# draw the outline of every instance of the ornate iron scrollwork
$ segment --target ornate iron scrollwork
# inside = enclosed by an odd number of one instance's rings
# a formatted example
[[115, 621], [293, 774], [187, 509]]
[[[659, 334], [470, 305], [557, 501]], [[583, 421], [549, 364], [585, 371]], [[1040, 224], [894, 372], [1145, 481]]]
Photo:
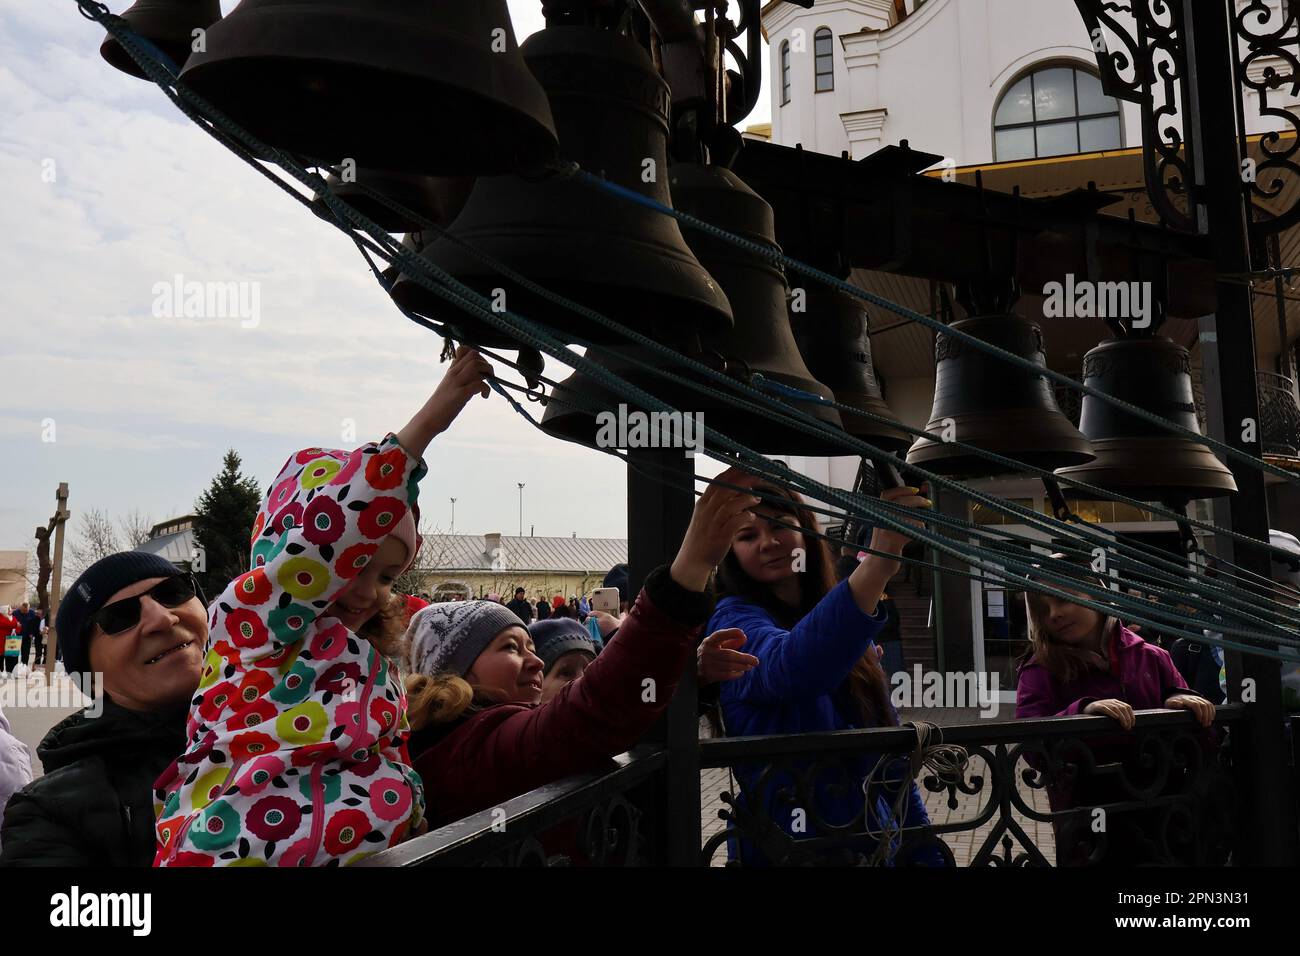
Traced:
[[[703, 861], [707, 866], [726, 839], [743, 840], [750, 847], [747, 856], [775, 865], [919, 865], [922, 850], [936, 849], [948, 866], [956, 865], [947, 837], [963, 833], [979, 834], [970, 856], [970, 866], [1108, 865], [1224, 865], [1236, 843], [1235, 795], [1222, 753], [1206, 733], [1190, 726], [1139, 726], [1133, 733], [1078, 736], [1060, 722], [1038, 737], [1032, 722], [1019, 722], [1013, 735], [1004, 724], [999, 740], [965, 744], [970, 761], [950, 780], [923, 773], [917, 781], [926, 792], [946, 793], [949, 810], [958, 810], [960, 794], [975, 798], [961, 819], [884, 831], [864, 806], [851, 820], [828, 821], [818, 805], [819, 797], [837, 801], [870, 756], [874, 732], [863, 732], [857, 746], [817, 754], [739, 757], [734, 765], [741, 792], [721, 794], [729, 830], [713, 835], [703, 846]], [[1050, 824], [1056, 848], [1038, 846], [1031, 834], [1034, 824]], [[786, 824], [792, 808], [800, 808], [798, 836]], [[892, 844], [889, 854], [871, 853], [882, 839]], [[896, 754], [879, 758], [905, 766]]]
[[1174, 228], [1192, 232], [1197, 226], [1192, 211], [1197, 203], [1190, 142], [1185, 141], [1182, 126], [1190, 96], [1181, 4], [1172, 0], [1075, 0], [1092, 40], [1104, 90], [1111, 96], [1138, 104], [1141, 110], [1145, 182], [1153, 207], [1163, 221]]
[[1269, 209], [1265, 204], [1283, 194], [1288, 182], [1300, 176], [1300, 164], [1296, 160], [1300, 147], [1300, 115], [1274, 101], [1287, 94], [1293, 103], [1300, 99], [1300, 22], [1290, 4], [1272, 6], [1262, 0], [1251, 0], [1233, 14], [1233, 30], [1236, 38], [1237, 70], [1242, 90], [1258, 95], [1260, 116], [1280, 119], [1293, 135], [1285, 142], [1279, 130], [1264, 133], [1259, 144], [1263, 157], [1247, 180], [1254, 213], [1251, 224], [1252, 233], [1259, 237], [1283, 231], [1300, 220], [1300, 203], [1283, 210]]

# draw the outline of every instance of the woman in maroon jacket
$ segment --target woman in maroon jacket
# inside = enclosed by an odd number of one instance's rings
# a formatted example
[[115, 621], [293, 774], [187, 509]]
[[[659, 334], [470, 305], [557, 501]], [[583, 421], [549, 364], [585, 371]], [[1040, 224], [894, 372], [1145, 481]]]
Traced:
[[[480, 601], [437, 603], [416, 614], [408, 631], [411, 676], [407, 680], [411, 756], [426, 788], [430, 826], [436, 828], [568, 775], [602, 768], [609, 759], [634, 745], [664, 711], [695, 649], [698, 633], [711, 614], [710, 573], [728, 550], [736, 530], [754, 518], [748, 510], [760, 500], [748, 492], [724, 489], [715, 483], [699, 500], [675, 561], [652, 572], [613, 639], [583, 673], [545, 704], [540, 704], [543, 662], [536, 656], [526, 627], [506, 608]], [[727, 472], [718, 481], [736, 483], [740, 473]]]

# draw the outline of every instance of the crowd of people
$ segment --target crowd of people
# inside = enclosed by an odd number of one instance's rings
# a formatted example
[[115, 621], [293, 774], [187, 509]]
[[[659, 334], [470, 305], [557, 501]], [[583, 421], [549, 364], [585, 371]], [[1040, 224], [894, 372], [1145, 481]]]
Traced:
[[[434, 394], [401, 430], [354, 450], [304, 449], [287, 458], [251, 528], [249, 569], [206, 603], [191, 576], [157, 556], [127, 551], [96, 562], [72, 584], [58, 611], [57, 634], [68, 672], [101, 674], [102, 713], [77, 712], [51, 729], [37, 750], [45, 772], [36, 782], [0, 720], [0, 866], [322, 866], [347, 864], [572, 773], [599, 770], [640, 739], [662, 714], [692, 658], [725, 735], [791, 734], [897, 725], [879, 639], [898, 624], [884, 596], [909, 538], [905, 533], [875, 528], [868, 552], [840, 562], [817, 533], [817, 519], [798, 495], [731, 468], [699, 498], [676, 556], [631, 593], [626, 565], [613, 568], [603, 584], [618, 591], [618, 610], [596, 610], [584, 595], [533, 602], [521, 586], [510, 598], [435, 602], [392, 590], [418, 551], [417, 496], [430, 446], [477, 393], [487, 397], [490, 366], [472, 350], [460, 349]], [[1184, 686], [1166, 653], [1115, 621], [1068, 602], [1030, 598], [1032, 649], [1021, 672], [1021, 715], [1107, 714], [1130, 727], [1133, 707], [1185, 707], [1208, 725], [1214, 709]], [[864, 754], [850, 769], [859, 785], [829, 780], [800, 795], [787, 776], [740, 765], [741, 802], [765, 812], [794, 847], [813, 833], [800, 823], [797, 800], [814, 801], [809, 813], [834, 828], [860, 821], [861, 840], [830, 854], [790, 854], [786, 861], [844, 864], [874, 860], [942, 866], [946, 858], [932, 842], [912, 847], [904, 861], [885, 834], [930, 823], [912, 776]], [[728, 855], [750, 866], [774, 862], [764, 850], [733, 832]], [[921, 487], [882, 493], [922, 521], [930, 504]], [[562, 827], [547, 835], [548, 849], [582, 862], [579, 841]], [[861, 783], [877, 779], [865, 808]]]
[[0, 679], [12, 673], [20, 666], [34, 666], [44, 662], [44, 642], [47, 629], [43, 610], [25, 601], [17, 608], [8, 605], [0, 605], [0, 644], [3, 648], [3, 668], [0, 672]]

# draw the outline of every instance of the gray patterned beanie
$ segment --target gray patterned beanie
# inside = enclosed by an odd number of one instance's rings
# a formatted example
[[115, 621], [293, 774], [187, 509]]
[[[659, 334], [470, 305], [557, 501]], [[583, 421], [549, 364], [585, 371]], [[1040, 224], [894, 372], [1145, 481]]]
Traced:
[[479, 654], [505, 629], [515, 625], [527, 631], [526, 625], [509, 609], [497, 603], [483, 600], [436, 603], [420, 610], [411, 618], [406, 635], [411, 672], [431, 676], [441, 672], [451, 672], [462, 677], [471, 669]]

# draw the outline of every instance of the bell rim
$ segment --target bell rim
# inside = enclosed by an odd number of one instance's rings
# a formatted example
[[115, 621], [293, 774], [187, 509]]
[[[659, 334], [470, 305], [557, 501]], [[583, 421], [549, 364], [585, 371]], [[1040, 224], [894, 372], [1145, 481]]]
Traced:
[[[322, 71], [346, 70], [350, 86], [403, 91], [404, 99], [413, 104], [437, 102], [453, 94], [468, 103], [458, 114], [473, 117], [482, 130], [512, 129], [508, 141], [522, 141], [531, 160], [490, 169], [479, 162], [465, 164], [465, 168], [427, 165], [402, 158], [420, 150], [419, 146], [392, 147], [388, 154], [362, 138], [352, 147], [331, 146], [325, 134], [314, 131], [298, 135], [293, 143], [284, 142], [282, 148], [320, 159], [354, 158], [361, 165], [432, 175], [499, 172], [547, 164], [559, 155], [558, 135], [547, 95], [520, 58], [504, 58], [499, 67], [508, 71], [508, 79], [486, 84], [467, 79], [429, 76], [429, 64], [439, 62], [439, 40], [450, 51], [464, 52], [453, 34], [430, 31], [421, 35], [422, 46], [386, 44], [382, 56], [356, 41], [356, 35], [375, 31], [376, 18], [353, 10], [302, 10], [264, 7], [234, 11], [208, 28], [208, 50], [194, 53], [181, 65], [181, 79], [268, 143], [286, 134], [282, 119], [317, 98], [304, 91], [287, 93], [284, 78], [299, 73], [307, 63]], [[372, 119], [376, 110], [359, 105], [344, 112], [331, 110], [333, 127], [352, 130], [349, 114]], [[300, 46], [307, 17], [327, 22], [330, 28], [315, 31], [316, 48], [307, 52]], [[239, 31], [240, 49], [220, 52], [229, 31]], [[411, 139], [435, 143], [443, 140], [431, 130]], [[495, 100], [481, 92], [487, 87], [499, 95]]]
[[[1237, 493], [1238, 488], [1232, 473], [1207, 446], [1178, 438], [1114, 438], [1093, 440], [1093, 445], [1098, 457], [1090, 463], [1057, 469], [1059, 477], [1071, 478], [1142, 500], [1159, 500], [1164, 494], [1195, 499], [1221, 497]], [[1140, 456], [1162, 462], [1161, 469], [1166, 473], [1174, 469], [1199, 472], [1201, 483], [1168, 481], [1161, 483], [1147, 478], [1127, 479], [1134, 474], [1133, 459]], [[1170, 451], [1179, 453], [1180, 461], [1171, 461]], [[1067, 497], [1081, 497], [1077, 492], [1066, 492]]]

